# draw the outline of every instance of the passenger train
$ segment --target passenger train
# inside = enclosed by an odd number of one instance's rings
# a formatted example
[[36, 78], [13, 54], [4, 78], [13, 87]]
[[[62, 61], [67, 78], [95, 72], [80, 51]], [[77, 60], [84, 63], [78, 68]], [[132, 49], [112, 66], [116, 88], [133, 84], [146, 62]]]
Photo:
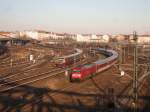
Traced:
[[69, 78], [71, 82], [75, 80], [82, 80], [88, 77], [90, 77], [97, 73], [101, 72], [109, 68], [116, 63], [118, 57], [118, 53], [116, 51], [108, 49], [100, 48], [96, 48], [98, 49], [93, 49], [95, 50], [102, 54], [103, 54], [108, 58], [102, 59], [100, 59], [95, 62], [91, 63], [93, 64], [86, 65], [82, 65], [75, 67], [71, 70], [71, 72], [69, 76], [71, 78]]
[[83, 51], [79, 49], [75, 49], [76, 53], [72, 54], [66, 56], [60, 57], [55, 61], [55, 65], [58, 67], [64, 68], [68, 66], [69, 65], [74, 64], [74, 63], [79, 61], [82, 57], [82, 55]]

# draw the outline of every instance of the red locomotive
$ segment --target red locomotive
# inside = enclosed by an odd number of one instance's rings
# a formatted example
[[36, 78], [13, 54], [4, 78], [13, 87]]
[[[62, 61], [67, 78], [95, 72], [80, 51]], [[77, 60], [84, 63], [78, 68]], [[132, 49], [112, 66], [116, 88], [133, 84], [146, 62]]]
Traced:
[[116, 63], [118, 57], [118, 53], [116, 51], [112, 50], [108, 50], [101, 48], [97, 48], [99, 49], [94, 49], [107, 56], [108, 56], [108, 57], [102, 60], [99, 60], [93, 63], [88, 65], [84, 65], [76, 67], [71, 70], [70, 79], [70, 81], [75, 80], [82, 80], [88, 77], [91, 77], [92, 75], [105, 70], [109, 68], [114, 64]]

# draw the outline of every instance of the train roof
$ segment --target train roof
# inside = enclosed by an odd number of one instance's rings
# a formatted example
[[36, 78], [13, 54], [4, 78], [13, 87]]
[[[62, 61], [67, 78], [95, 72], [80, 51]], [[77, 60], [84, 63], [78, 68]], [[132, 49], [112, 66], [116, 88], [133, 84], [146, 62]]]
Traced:
[[86, 64], [88, 65], [84, 65], [83, 68], [89, 68], [94, 65], [92, 64]]
[[118, 53], [116, 51], [108, 49], [98, 48], [99, 49], [95, 49], [99, 51], [99, 52], [103, 52], [104, 54], [104, 51], [106, 55], [108, 55], [110, 56], [106, 58], [101, 60], [102, 59], [100, 59], [93, 63], [96, 64], [103, 64], [118, 57]]
[[72, 68], [75, 69], [84, 69], [87, 68], [85, 69], [89, 68], [95, 64], [87, 64], [85, 65], [80, 65], [76, 67]]
[[81, 49], [77, 49], [76, 47], [75, 51], [76, 49], [76, 53], [65, 56], [59, 58], [67, 58], [79, 55], [80, 54], [83, 52]]
[[86, 65], [88, 64], [84, 65], [81, 65], [74, 68], [72, 69], [81, 69], [88, 68], [94, 65], [107, 63], [108, 62], [112, 60], [117, 58], [118, 57], [118, 53], [115, 51], [110, 49], [98, 48], [97, 49], [93, 49], [103, 54], [108, 56], [108, 57], [104, 59], [100, 59], [95, 62], [91, 63], [93, 64]]

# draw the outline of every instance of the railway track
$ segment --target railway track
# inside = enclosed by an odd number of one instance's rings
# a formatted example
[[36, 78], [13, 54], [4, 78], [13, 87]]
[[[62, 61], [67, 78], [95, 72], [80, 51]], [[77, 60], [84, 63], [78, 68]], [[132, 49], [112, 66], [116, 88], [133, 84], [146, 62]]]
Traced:
[[[59, 95], [57, 91], [57, 90], [62, 91], [66, 91], [75, 87], [78, 85], [78, 86], [80, 85], [76, 83], [72, 83], [70, 84], [69, 82], [64, 85], [63, 83], [63, 87], [60, 88], [56, 90], [56, 92], [48, 94], [52, 97], [56, 97], [55, 96]], [[36, 104], [40, 103], [40, 99], [32, 102], [29, 103], [32, 104]], [[84, 85], [82, 84], [86, 85], [89, 81], [90, 80], [86, 80], [81, 84]], [[82, 64], [86, 64], [90, 62], [88, 61], [89, 62], [84, 61], [83, 63], [82, 61]], [[23, 108], [23, 107], [27, 105], [19, 105]], [[42, 98], [43, 100], [43, 101], [47, 99]], [[95, 61], [95, 59], [90, 61], [93, 61], [91, 62]], [[43, 96], [39, 96], [37, 97], [41, 97]], [[69, 69], [69, 68], [68, 67], [68, 69]]]
[[[61, 69], [55, 69], [57, 70], [50, 71], [43, 73], [31, 76], [29, 76], [25, 78], [20, 79], [8, 82], [7, 82], [0, 86], [1, 87], [1, 86], [6, 86], [3, 88], [4, 89], [1, 88], [0, 93], [1, 92], [2, 92], [10, 90], [21, 86], [36, 82], [37, 81], [42, 80], [47, 78], [52, 77], [64, 72], [64, 69], [62, 72], [62, 70], [58, 72], [57, 71]], [[18, 84], [14, 86], [8, 87], [7, 88], [6, 85], [12, 85], [10, 84], [14, 85], [12, 84], [19, 82], [21, 81], [21, 84]]]
[[30, 66], [31, 67], [39, 64], [36, 63], [41, 63], [42, 62], [43, 64], [45, 59], [45, 63], [47, 60], [49, 62], [51, 59], [43, 57], [37, 57], [36, 60], [36, 62], [35, 64], [30, 61], [27, 61], [26, 59], [22, 61], [18, 60], [14, 63], [11, 63], [7, 65], [5, 65], [6, 67], [3, 66], [2, 71], [1, 69], [1, 73], [2, 75], [0, 76], [5, 76], [6, 75], [7, 76], [9, 74], [17, 73], [17, 72], [25, 70], [23, 71], [27, 70], [24, 68], [29, 68], [30, 70]]
[[[9, 76], [6, 76], [2, 78], [2, 80], [5, 80], [9, 78], [14, 77], [15, 75], [9, 75]], [[18, 81], [25, 80], [26, 78], [23, 78], [23, 79], [16, 80], [18, 82]], [[4, 85], [9, 83], [10, 84], [11, 82], [6, 83], [1, 85]], [[39, 74], [38, 76], [40, 76]], [[15, 81], [12, 81], [15, 82]], [[27, 79], [29, 79], [27, 78]], [[24, 71], [24, 70], [23, 70]], [[18, 75], [18, 74], [17, 75]], [[37, 75], [36, 75], [37, 76]]]
[[[0, 66], [10, 64], [11, 60], [11, 56], [7, 57], [4, 61], [3, 59], [2, 62], [1, 61]], [[19, 58], [13, 59], [12, 57], [13, 61], [12, 63], [16, 63], [20, 61], [22, 62], [28, 59], [26, 58], [28, 57], [23, 57], [25, 58]]]
[[[122, 106], [125, 105], [131, 107], [129, 106], [134, 106], [132, 105], [133, 103], [133, 85], [132, 87], [133, 83], [133, 79], [130, 78], [130, 80], [128, 84], [118, 95], [118, 97], [123, 96], [128, 96], [126, 95], [130, 96], [130, 98], [126, 98], [118, 100], [117, 101], [118, 106]], [[150, 74], [150, 72], [147, 71], [147, 72], [142, 73], [142, 75], [139, 75], [138, 80], [138, 91], [140, 91], [140, 90], [143, 86], [143, 85], [145, 82], [147, 78]], [[140, 93], [139, 94], [140, 96]]]
[[[10, 82], [6, 82], [5, 84], [1, 85], [0, 86], [0, 87], [3, 86], [15, 83], [18, 83], [16, 84], [18, 85], [14, 86], [8, 90], [1, 91], [1, 92], [5, 92], [16, 88], [21, 87], [24, 85], [35, 83], [38, 81], [48, 78], [56, 78], [56, 76], [64, 76], [61, 74], [65, 72], [63, 70], [63, 72], [59, 74], [59, 72], [60, 72], [62, 71], [57, 72], [57, 70], [55, 71], [55, 68], [54, 70], [55, 72], [51, 71], [48, 71], [46, 74], [46, 72], [42, 74], [43, 73], [31, 76], [28, 76], [21, 79], [22, 78], [16, 79], [15, 80], [11, 79], [10, 81]], [[62, 91], [66, 91], [72, 88], [72, 89], [78, 84], [70, 84], [68, 86], [68, 84], [63, 87], [57, 90]], [[124, 89], [123, 93], [125, 94], [129, 92], [130, 92], [131, 88], [130, 88], [132, 84], [132, 81], [131, 81], [128, 86], [128, 87]], [[37, 100], [29, 103], [30, 105], [33, 104], [39, 104], [40, 106], [40, 101], [41, 99], [40, 98]], [[57, 97], [57, 95], [60, 95], [56, 92], [52, 93], [51, 92], [50, 96], [55, 97]], [[86, 83], [87, 82], [85, 81], [81, 84], [86, 85], [88, 82]], [[25, 104], [21, 105], [17, 105], [20, 106], [22, 109], [23, 107], [21, 106], [25, 106]], [[42, 99], [43, 101], [47, 99]], [[43, 96], [39, 96], [37, 97], [42, 97]], [[49, 75], [51, 74], [52, 76]], [[125, 102], [128, 100], [124, 101]], [[11, 80], [13, 80], [12, 82]], [[140, 82], [142, 82], [141, 80]], [[80, 87], [79, 85], [78, 87]], [[128, 101], [127, 103], [129, 103]], [[51, 73], [48, 73], [49, 72]], [[121, 93], [122, 95], [122, 92]]]
[[[81, 83], [68, 83], [65, 85], [64, 86], [64, 87], [57, 89], [53, 89], [53, 91], [49, 90], [47, 92], [49, 93], [47, 93], [50, 97], [55, 98], [60, 98], [58, 97], [64, 93], [68, 94], [70, 93], [74, 93], [75, 95], [77, 94], [81, 94], [83, 93], [73, 92], [70, 91], [76, 90], [80, 91], [80, 89], [81, 89], [90, 83], [92, 84], [94, 82], [90, 79], [86, 80]], [[24, 104], [17, 106], [23, 108], [24, 112], [28, 112], [30, 108], [31, 105], [40, 105], [41, 101], [42, 98], [43, 103], [46, 103], [47, 101], [47, 97], [43, 97], [42, 93], [41, 95], [38, 96], [38, 98], [31, 102], [28, 103], [30, 104]], [[99, 89], [97, 93], [102, 94], [103, 91], [100, 92]], [[88, 95], [87, 91], [84, 93]], [[89, 93], [89, 97], [91, 94], [92, 93]], [[97, 90], [97, 87], [96, 88]]]
[[10, 55], [8, 54], [2, 58], [0, 58], [1, 62], [0, 60], [0, 65], [3, 64], [4, 64], [10, 60]]
[[25, 59], [23, 60], [18, 60], [12, 63], [11, 61], [2, 65], [0, 65], [1, 68], [5, 69], [9, 69], [13, 67], [14, 68], [16, 68], [23, 65], [30, 63], [30, 62]]
[[[16, 75], [13, 74], [20, 74], [27, 70], [28, 71], [30, 71], [28, 70], [35, 67], [32, 67], [36, 65], [31, 65], [33, 64], [25, 59], [22, 60], [18, 59], [13, 59], [13, 61], [14, 62], [10, 63], [10, 57], [6, 60], [8, 61], [4, 60], [1, 64], [3, 65], [0, 65], [1, 69], [1, 77], [5, 77], [5, 79], [8, 75], [8, 77], [12, 77]], [[40, 60], [43, 58], [39, 57], [38, 56], [36, 60]], [[16, 48], [13, 46], [12, 46], [11, 50], [14, 49]], [[49, 61], [48, 59], [47, 61]], [[38, 61], [37, 63], [39, 63]], [[37, 65], [36, 67], [38, 67]], [[19, 49], [20, 51], [20, 48]]]
[[11, 73], [6, 74], [8, 75], [5, 74], [1, 76], [2, 81], [3, 80], [17, 76], [19, 77], [17, 78], [21, 78], [18, 76], [22, 76], [24, 74], [22, 73], [27, 73], [31, 71], [36, 70], [40, 68], [40, 66], [44, 65], [44, 64], [49, 62], [46, 60], [40, 60], [40, 61], [34, 64], [33, 64], [30, 62], [25, 63], [21, 66], [18, 67], [22, 69], [18, 70], [20, 71], [16, 70], [11, 71]]
[[[55, 70], [46, 72], [43, 73], [30, 76], [28, 76], [26, 77], [13, 80], [14, 79], [9, 80], [9, 83], [8, 80], [4, 81], [5, 82], [1, 85], [0, 86], [1, 90], [0, 88], [1, 92], [0, 90], [1, 93], [6, 92], [10, 90], [18, 88], [28, 84], [31, 84], [44, 79], [51, 78], [56, 78], [57, 76], [61, 77], [60, 76], [64, 77], [65, 76], [61, 74], [65, 72], [65, 69], [61, 69], [60, 71], [60, 69], [56, 69], [56, 72]], [[90, 61], [89, 59], [85, 59], [87, 60], [81, 60], [83, 61], [75, 64], [79, 64], [83, 63], [81, 64], [86, 64], [88, 60], [88, 64]], [[66, 87], [68, 85], [65, 85], [65, 87], [61, 89], [59, 90], [65, 90], [71, 88], [71, 86]], [[70, 66], [68, 69], [72, 68], [74, 66]], [[4, 78], [6, 79], [9, 77], [5, 78], [7, 77]], [[92, 59], [91, 61], [92, 62]]]
[[2, 77], [5, 76], [15, 73], [19, 72], [20, 70], [30, 66], [33, 64], [30, 62], [26, 62], [21, 64], [20, 63], [16, 64], [16, 67], [15, 65], [11, 67], [10, 65], [7, 67], [2, 69], [1, 71], [1, 75]]
[[[54, 70], [56, 69], [48, 71], [43, 73], [30, 76], [25, 76], [27, 77], [16, 79], [17, 80], [12, 79], [10, 79], [14, 81], [8, 81], [8, 82], [4, 80], [8, 79], [7, 80], [10, 78], [16, 76], [14, 75], [8, 76], [1, 79], [1, 82], [3, 79], [4, 83], [1, 84], [0, 87], [4, 86], [3, 87], [8, 89], [2, 89], [2, 87], [0, 92], [2, 92], [7, 91], [13, 89], [17, 87], [21, 87], [20, 86], [33, 83], [47, 78], [56, 76], [65, 72], [66, 70], [67, 69], [63, 69], [57, 68], [59, 69]], [[21, 84], [17, 84], [16, 86], [9, 87], [7, 88], [6, 86], [14, 83], [19, 83]], [[88, 59], [85, 61], [85, 60], [80, 61], [82, 62], [75, 63], [78, 64], [82, 64], [80, 63], [84, 64], [88, 62], [87, 61], [88, 60], [89, 63], [89, 59]], [[74, 66], [76, 65], [73, 65], [68, 68], [69, 69], [70, 69]], [[21, 83], [20, 82], [21, 80]], [[23, 82], [24, 81], [26, 82]]]

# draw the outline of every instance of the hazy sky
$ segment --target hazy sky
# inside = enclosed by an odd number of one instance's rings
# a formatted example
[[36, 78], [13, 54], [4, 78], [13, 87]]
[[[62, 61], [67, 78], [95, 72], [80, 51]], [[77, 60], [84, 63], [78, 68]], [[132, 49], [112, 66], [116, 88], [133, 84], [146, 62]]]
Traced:
[[132, 33], [133, 29], [140, 33], [150, 32], [150, 0], [0, 0], [0, 30], [6, 31], [25, 30], [37, 29], [51, 31], [59, 32], [76, 33], [107, 33], [111, 34], [122, 33]]

